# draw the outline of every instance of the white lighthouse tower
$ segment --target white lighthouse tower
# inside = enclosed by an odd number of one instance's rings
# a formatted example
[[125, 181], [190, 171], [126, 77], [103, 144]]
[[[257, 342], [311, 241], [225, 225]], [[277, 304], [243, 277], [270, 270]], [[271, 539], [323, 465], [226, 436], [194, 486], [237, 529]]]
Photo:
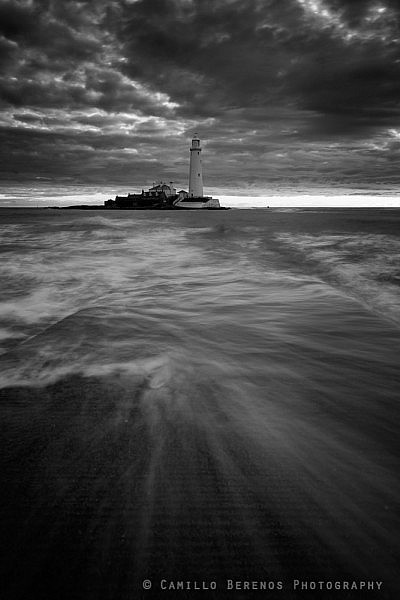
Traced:
[[172, 205], [176, 208], [188, 209], [211, 208], [220, 208], [219, 200], [208, 196], [203, 196], [203, 183], [202, 164], [200, 140], [196, 132], [194, 135], [190, 149], [189, 191], [182, 190], [177, 194], [177, 198]]
[[203, 197], [203, 183], [202, 166], [201, 151], [200, 140], [196, 132], [192, 140], [192, 144], [190, 150], [190, 161], [189, 184], [189, 198], [199, 197]]

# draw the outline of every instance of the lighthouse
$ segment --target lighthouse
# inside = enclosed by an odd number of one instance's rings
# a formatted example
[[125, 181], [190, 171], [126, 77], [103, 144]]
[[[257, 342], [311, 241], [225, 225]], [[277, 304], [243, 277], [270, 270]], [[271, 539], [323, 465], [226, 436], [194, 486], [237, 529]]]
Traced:
[[200, 140], [197, 134], [195, 132], [190, 149], [190, 161], [189, 184], [189, 197], [192, 198], [197, 197], [203, 197], [203, 183], [202, 166], [201, 151]]

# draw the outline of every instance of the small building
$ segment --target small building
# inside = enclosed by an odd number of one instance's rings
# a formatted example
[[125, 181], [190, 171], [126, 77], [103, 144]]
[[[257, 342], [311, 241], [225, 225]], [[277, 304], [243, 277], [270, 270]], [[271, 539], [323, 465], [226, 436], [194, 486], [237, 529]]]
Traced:
[[105, 203], [105, 207], [111, 209], [149, 209], [172, 208], [173, 201], [178, 197], [171, 181], [170, 185], [162, 182], [161, 183], [150, 188], [146, 191], [142, 190], [141, 194], [130, 193], [126, 196], [116, 196], [114, 200], [107, 200]]

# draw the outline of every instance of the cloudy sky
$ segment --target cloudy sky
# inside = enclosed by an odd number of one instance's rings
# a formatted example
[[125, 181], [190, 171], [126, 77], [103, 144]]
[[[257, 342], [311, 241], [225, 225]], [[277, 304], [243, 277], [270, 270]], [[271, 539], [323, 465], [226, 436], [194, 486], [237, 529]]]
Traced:
[[357, 188], [395, 186], [400, 183], [400, 1], [393, 0], [0, 0], [0, 180], [3, 185], [36, 183], [127, 186], [133, 190], [162, 179], [187, 187], [188, 144], [195, 130], [204, 141], [204, 163], [207, 188], [261, 192], [269, 186], [348, 186]]

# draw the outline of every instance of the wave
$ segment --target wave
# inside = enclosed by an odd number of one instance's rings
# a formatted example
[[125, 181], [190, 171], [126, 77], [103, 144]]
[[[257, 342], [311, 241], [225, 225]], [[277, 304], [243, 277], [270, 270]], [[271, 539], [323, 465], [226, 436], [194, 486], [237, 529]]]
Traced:
[[[24, 566], [24, 576], [17, 586], [36, 589], [39, 580], [46, 580], [46, 599], [63, 580], [72, 598], [125, 598], [146, 576], [180, 578], [264, 578], [267, 564], [269, 577], [289, 581], [293, 576], [326, 578], [367, 577], [371, 572], [370, 546], [379, 547], [381, 560], [379, 575], [391, 585], [394, 561], [391, 551], [397, 543], [392, 508], [399, 489], [388, 451], [377, 452], [376, 429], [392, 412], [389, 396], [385, 410], [361, 390], [345, 398], [331, 388], [329, 378], [338, 376], [325, 369], [312, 374], [292, 371], [289, 363], [269, 366], [264, 353], [258, 365], [257, 353], [228, 360], [209, 348], [207, 353], [171, 324], [167, 326], [158, 319], [127, 311], [111, 318], [107, 306], [75, 313], [0, 358], [2, 394], [1, 413], [7, 431], [1, 468], [8, 481], [10, 531], [15, 542], [5, 561]], [[389, 419], [385, 439], [397, 439], [397, 425]], [[84, 568], [84, 581], [78, 579], [83, 559], [97, 568]], [[342, 412], [358, 415], [356, 422], [342, 417]], [[367, 435], [372, 422], [374, 435]]]
[[395, 323], [400, 325], [400, 311], [398, 257], [400, 253], [400, 240], [393, 236], [378, 234], [358, 234], [354, 235], [332, 234], [299, 234], [287, 233], [276, 235], [277, 241], [293, 251], [291, 257], [293, 266], [298, 265], [355, 299], [371, 310]]
[[[393, 589], [397, 578], [398, 524], [395, 507], [399, 489], [394, 457], [398, 444], [398, 331], [369, 312], [398, 317], [398, 244], [395, 236], [354, 231], [332, 233], [329, 221], [298, 212], [244, 211], [196, 214], [73, 217], [68, 212], [27, 228], [24, 246], [0, 264], [11, 295], [1, 297], [0, 314], [5, 352], [0, 358], [0, 406], [3, 430], [0, 467], [5, 482], [2, 538], [9, 543], [3, 557], [9, 574], [19, 567], [24, 577], [14, 577], [15, 597], [66, 598], [124, 598], [140, 596], [140, 576], [243, 578], [327, 578], [380, 577]], [[357, 230], [359, 216], [349, 225]]]

